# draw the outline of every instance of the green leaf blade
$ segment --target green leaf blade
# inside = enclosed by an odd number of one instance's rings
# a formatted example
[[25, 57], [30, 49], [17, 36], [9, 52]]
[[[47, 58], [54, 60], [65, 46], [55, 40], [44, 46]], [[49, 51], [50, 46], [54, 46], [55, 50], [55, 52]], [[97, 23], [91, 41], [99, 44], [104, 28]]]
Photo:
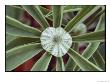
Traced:
[[93, 32], [87, 33], [80, 35], [72, 37], [74, 43], [75, 42], [101, 42], [105, 40], [105, 31], [103, 30], [101, 31]]
[[[94, 43], [89, 43], [89, 44], [82, 54], [85, 58], [89, 59], [94, 53], [98, 48], [100, 44], [100, 42], [92, 42]], [[101, 25], [102, 26], [103, 26], [104, 29], [106, 27], [103, 25], [104, 21], [103, 19], [103, 15], [102, 14], [97, 25], [95, 31], [96, 32], [102, 29]], [[97, 35], [96, 34], [96, 36], [97, 36]]]
[[69, 53], [69, 55], [76, 63], [81, 69], [83, 71], [104, 71], [92, 63], [90, 62], [82, 56], [75, 51], [71, 49], [70, 48], [68, 55]]
[[40, 43], [40, 39], [38, 38], [34, 38], [22, 37], [16, 37], [16, 39], [11, 40], [6, 46], [6, 50], [8, 50], [18, 46], [30, 43], [34, 43], [35, 42]]
[[52, 7], [53, 13], [53, 26], [56, 27], [60, 27], [62, 22], [63, 12], [63, 6], [56, 5]]
[[42, 57], [35, 63], [31, 70], [32, 71], [46, 71], [50, 62], [50, 61], [52, 57], [52, 55], [46, 52], [47, 53], [44, 53]]
[[10, 40], [11, 41], [17, 38], [17, 37], [10, 34], [6, 33], [6, 46], [9, 42], [10, 44]]
[[47, 21], [41, 11], [39, 7], [39, 6], [25, 5], [23, 5], [23, 8], [36, 20], [42, 27], [44, 29], [48, 27], [49, 27], [49, 25]]
[[[75, 68], [76, 64], [72, 58], [70, 56], [65, 67], [66, 71], [75, 71], [73, 69]], [[78, 43], [74, 43], [73, 48], [75, 51], [78, 51]]]
[[65, 66], [64, 65], [63, 58], [61, 57], [57, 57], [56, 60], [56, 71], [65, 71]]
[[25, 37], [38, 38], [40, 35], [41, 33], [42, 32], [34, 28], [24, 24], [13, 18], [8, 16], [6, 16], [6, 32], [15, 36]]
[[[98, 48], [100, 44], [100, 42], [91, 42], [93, 43], [89, 43], [86, 49], [83, 51], [82, 56], [87, 59], [89, 60], [90, 58], [93, 63], [94, 61], [93, 57], [92, 59], [93, 55]], [[102, 20], [103, 16], [102, 14], [97, 25], [95, 31], [96, 32], [102, 29], [102, 25], [103, 27], [104, 28], [103, 24], [104, 22], [103, 18]], [[78, 66], [77, 65], [77, 67], [78, 67]]]
[[20, 20], [20, 18], [23, 14], [24, 10], [21, 8], [17, 6], [7, 5], [6, 6], [6, 15], [10, 16], [18, 20]]
[[6, 71], [10, 71], [14, 69], [18, 66], [22, 64], [26, 61], [33, 57], [37, 54], [42, 51], [41, 45], [36, 43], [32, 44], [30, 44], [19, 46], [7, 51], [6, 54]]
[[100, 43], [101, 42], [92, 42], [94, 43], [89, 43], [89, 44], [82, 54], [84, 58], [85, 57], [87, 59], [89, 59], [97, 49]]
[[105, 70], [105, 61], [99, 51], [98, 50], [94, 53], [93, 57], [95, 61], [97, 63], [97, 67], [98, 65], [101, 69]]
[[46, 7], [39, 6], [40, 9], [43, 15], [45, 16], [51, 11], [49, 9], [45, 8]]
[[82, 22], [96, 11], [101, 7], [99, 6], [87, 6], [83, 7], [81, 11], [67, 24], [65, 28], [66, 31], [70, 32], [74, 29], [75, 25], [76, 25]]

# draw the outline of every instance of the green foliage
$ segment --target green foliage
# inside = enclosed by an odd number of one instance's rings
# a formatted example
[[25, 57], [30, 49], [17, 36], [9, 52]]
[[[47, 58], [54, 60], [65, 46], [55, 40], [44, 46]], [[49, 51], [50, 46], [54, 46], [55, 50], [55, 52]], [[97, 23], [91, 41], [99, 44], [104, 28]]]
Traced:
[[47, 71], [48, 66], [51, 59], [52, 55], [48, 54], [50, 53], [45, 53], [35, 64], [32, 68], [31, 71]]
[[82, 56], [72, 49], [70, 49], [70, 51], [68, 53], [69, 55], [76, 63], [81, 69], [83, 71], [104, 71], [92, 63], [90, 62]]
[[102, 56], [98, 50], [93, 54], [93, 57], [97, 65], [98, 66], [102, 69], [105, 70], [105, 62]]
[[63, 12], [63, 6], [55, 6], [51, 7], [53, 8], [53, 26], [56, 27], [60, 27], [62, 22]]
[[41, 45], [36, 43], [32, 43], [34, 44], [29, 44], [16, 47], [11, 49], [7, 51], [6, 52], [6, 70], [9, 71], [10, 71], [23, 63], [33, 57], [41, 51], [42, 51]]
[[29, 5], [31, 6], [28, 5], [26, 5], [22, 7], [35, 19], [35, 20], [39, 22], [39, 23], [42, 27], [43, 29], [47, 27], [49, 27], [49, 25], [44, 16], [39, 7], [40, 6], [35, 6]]
[[57, 58], [56, 63], [56, 71], [65, 71], [65, 69], [63, 59], [62, 57], [57, 57], [56, 60]]
[[[104, 43], [105, 39], [105, 7], [103, 6], [90, 5], [82, 6], [64, 6], [56, 5], [52, 6], [52, 9], [50, 10], [41, 6], [23, 5], [21, 6], [6, 6], [6, 71], [11, 71], [17, 67], [30, 59], [36, 55], [40, 52], [42, 52], [43, 49], [40, 43], [40, 37], [43, 30], [45, 30], [45, 28], [50, 27], [50, 26], [47, 20], [48, 19], [53, 22], [53, 27], [63, 27], [67, 32], [71, 34], [73, 43], [73, 45], [69, 50], [67, 54], [68, 54], [69, 58], [67, 62], [65, 64], [63, 57], [56, 57], [56, 65], [49, 71], [105, 71], [105, 62], [106, 62], [103, 56], [104, 53], [100, 52], [100, 44]], [[49, 65], [52, 58], [52, 56], [49, 52], [45, 52], [38, 60], [33, 66], [30, 71], [47, 71]], [[24, 11], [26, 11], [28, 13], [40, 24], [41, 30], [38, 29], [28, 25], [22, 23], [19, 18], [20, 18]], [[87, 43], [86, 49], [81, 53], [80, 54], [79, 48], [79, 44], [82, 43]], [[89, 25], [93, 24], [96, 23], [95, 30], [90, 32], [88, 31], [89, 27]], [[67, 13], [69, 13], [68, 12], [75, 15], [71, 16], [67, 14], [67, 18], [63, 15]], [[67, 21], [69, 17], [69, 20], [67, 24], [65, 23], [63, 18], [67, 19]], [[94, 16], [92, 15], [95, 13], [96, 13]], [[88, 17], [90, 19], [87, 21]], [[84, 25], [79, 25], [82, 24]]]
[[13, 18], [8, 16], [6, 16], [6, 33], [12, 34], [12, 35], [16, 36], [25, 37], [38, 38], [39, 37], [41, 32], [39, 31], [41, 30], [36, 29], [24, 24]]
[[8, 42], [6, 46], [7, 47], [6, 50], [8, 50], [17, 46], [23, 45], [29, 43], [33, 43], [34, 42], [39, 43], [41, 41], [37, 38], [33, 38], [23, 37], [15, 37], [17, 38], [12, 38], [11, 41]]
[[66, 26], [65, 29], [66, 30], [70, 32], [71, 32], [71, 29], [72, 31], [75, 26], [76, 25], [79, 23], [83, 22], [83, 21], [96, 11], [101, 7], [97, 6], [86, 6], [84, 7], [83, 7], [79, 13], [70, 21], [69, 22]]
[[102, 41], [103, 42], [105, 38], [105, 31], [103, 30], [101, 31], [96, 32], [86, 33], [81, 35], [75, 36], [72, 37], [74, 43], [75, 42], [82, 42], [80, 41], [87, 42], [93, 42]]
[[14, 6], [8, 5], [6, 7], [6, 15], [7, 15], [16, 19], [20, 20], [20, 16], [22, 16], [24, 11], [23, 9], [18, 6]]
[[[76, 64], [72, 58], [70, 56], [65, 67], [66, 69], [66, 71], [74, 71], [74, 69], [76, 65]], [[74, 43], [73, 45], [73, 49], [77, 52], [78, 52], [78, 43]]]

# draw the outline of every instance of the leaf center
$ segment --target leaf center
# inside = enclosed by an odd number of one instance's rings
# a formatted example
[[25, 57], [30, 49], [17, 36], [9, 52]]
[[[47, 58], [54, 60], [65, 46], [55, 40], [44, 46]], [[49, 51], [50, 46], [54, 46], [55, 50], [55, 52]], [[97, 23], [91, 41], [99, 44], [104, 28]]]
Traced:
[[71, 47], [72, 43], [72, 39], [70, 35], [68, 35], [70, 34], [66, 32], [63, 28], [59, 27], [57, 28], [49, 27], [45, 29], [42, 33], [40, 38], [41, 40], [41, 44], [44, 50], [46, 50], [46, 51], [51, 53], [53, 55], [57, 57], [60, 57], [66, 54], [70, 47]]

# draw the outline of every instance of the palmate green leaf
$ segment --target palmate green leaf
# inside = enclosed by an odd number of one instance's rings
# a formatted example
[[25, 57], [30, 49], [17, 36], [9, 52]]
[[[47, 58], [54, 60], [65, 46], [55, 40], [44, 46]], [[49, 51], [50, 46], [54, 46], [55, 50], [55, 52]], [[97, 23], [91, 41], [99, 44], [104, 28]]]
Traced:
[[56, 6], [52, 6], [53, 16], [53, 27], [60, 27], [62, 22], [63, 12], [63, 6], [55, 5]]
[[61, 57], [57, 57], [56, 60], [56, 71], [65, 71], [65, 66], [64, 65], [63, 58]]
[[82, 56], [72, 49], [70, 49], [68, 53], [68, 54], [76, 63], [81, 69], [83, 71], [104, 71], [98, 67], [86, 59]]
[[[97, 49], [100, 43], [101, 42], [91, 42], [93, 43], [89, 43], [86, 49], [83, 51], [82, 56], [87, 59], [91, 58], [94, 53]], [[103, 21], [104, 23], [103, 16], [105, 15], [101, 15], [98, 23], [96, 27], [95, 32], [100, 31], [98, 30], [102, 30], [102, 25], [104, 29], [106, 27], [104, 26], [103, 25]], [[92, 60], [94, 60], [93, 57]], [[77, 67], [78, 69], [78, 66]]]
[[93, 57], [96, 63], [97, 63], [97, 67], [98, 65], [101, 69], [105, 70], [105, 62], [102, 56], [98, 50], [94, 53]]
[[13, 34], [11, 35], [22, 37], [28, 37], [35, 38], [39, 38], [39, 37], [41, 33], [41, 31], [39, 30], [24, 24], [15, 19], [8, 16], [6, 16], [6, 33]]
[[10, 71], [14, 69], [18, 66], [22, 64], [26, 61], [33, 57], [41, 51], [42, 51], [41, 45], [37, 43], [32, 43], [34, 44], [29, 44], [16, 47], [7, 51], [6, 52], [6, 71]]
[[86, 6], [84, 7], [83, 7], [81, 11], [71, 20], [70, 21], [65, 27], [65, 30], [69, 32], [70, 32], [74, 29], [75, 25], [76, 25], [82, 22], [90, 16], [101, 7], [99, 6]]
[[100, 31], [87, 33], [81, 35], [75, 36], [72, 37], [73, 42], [103, 42], [105, 39], [105, 31], [103, 30]]
[[52, 55], [47, 52], [45, 53], [44, 53], [42, 57], [35, 63], [31, 70], [32, 71], [47, 71], [48, 66], [52, 57]]
[[43, 14], [40, 9], [39, 6], [25, 5], [23, 5], [23, 8], [36, 20], [42, 27], [44, 29], [48, 27], [49, 27], [49, 25]]
[[[101, 42], [92, 42], [94, 43], [89, 43], [89, 44], [82, 54], [85, 58], [89, 59], [97, 49], [100, 43]], [[97, 25], [95, 31], [96, 32], [100, 30], [102, 30], [102, 25], [104, 29], [106, 27], [104, 26], [103, 25], [103, 21], [104, 23], [103, 16], [102, 14]], [[97, 35], [96, 34], [96, 36], [97, 36]]]
[[6, 50], [8, 50], [17, 46], [23, 45], [28, 43], [32, 43], [35, 42], [40, 43], [40, 39], [38, 38], [34, 38], [22, 37], [16, 37], [16, 38], [10, 41], [6, 46]]

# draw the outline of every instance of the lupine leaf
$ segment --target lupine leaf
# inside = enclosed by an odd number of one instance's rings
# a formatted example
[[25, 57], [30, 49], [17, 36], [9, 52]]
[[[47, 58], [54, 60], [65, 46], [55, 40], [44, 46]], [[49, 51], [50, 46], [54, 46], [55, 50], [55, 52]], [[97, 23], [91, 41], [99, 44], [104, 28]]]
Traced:
[[6, 15], [7, 15], [16, 19], [19, 20], [21, 15], [23, 14], [24, 10], [21, 8], [16, 6], [6, 5]]
[[57, 57], [56, 60], [56, 71], [65, 71], [65, 66], [64, 65], [63, 58], [61, 57]]
[[47, 71], [48, 66], [52, 57], [52, 55], [46, 52], [45, 54], [44, 52], [44, 54], [34, 65], [31, 70], [32, 71]]
[[92, 42], [94, 43], [89, 43], [89, 44], [82, 54], [84, 58], [85, 57], [87, 59], [89, 59], [97, 49], [100, 43], [101, 42]]
[[[74, 71], [73, 68], [74, 68], [76, 64], [72, 58], [70, 56], [65, 67], [66, 71]], [[78, 43], [74, 43], [73, 48], [75, 51], [78, 51]]]
[[[87, 59], [91, 58], [95, 51], [97, 50], [100, 43], [101, 42], [91, 42], [93, 43], [89, 43], [86, 49], [83, 51], [82, 56], [86, 58]], [[102, 26], [103, 26], [104, 29], [104, 26], [102, 25], [103, 23], [102, 24], [103, 19], [102, 21], [103, 16], [102, 14], [97, 25], [95, 31], [96, 32], [102, 29], [101, 25]], [[77, 65], [77, 67], [78, 67], [78, 66]]]
[[106, 55], [106, 42], [105, 42], [101, 44], [100, 45], [98, 48], [98, 50], [104, 59], [105, 61]]
[[[105, 8], [103, 9], [99, 8], [101, 9], [98, 10], [93, 14], [89, 17], [88, 18], [88, 19], [83, 22], [86, 24], [87, 28], [88, 27], [96, 21], [98, 20], [96, 19], [99, 19], [101, 15], [105, 12]], [[102, 21], [105, 22], [105, 21], [106, 20]], [[104, 16], [104, 18], [105, 18], [105, 17]], [[91, 20], [90, 21], [90, 19], [91, 19]]]
[[85, 6], [79, 5], [74, 5], [76, 6], [72, 5], [66, 5], [65, 7], [64, 5], [64, 10], [75, 9], [80, 8], [80, 9], [84, 7]]
[[101, 69], [105, 70], [105, 62], [99, 51], [98, 50], [94, 53], [93, 57], [97, 64], [97, 67], [98, 65]]
[[17, 37], [10, 34], [6, 33], [6, 45], [11, 41], [17, 38]]
[[75, 71], [73, 69], [76, 64], [73, 59], [69, 57], [68, 61], [66, 65], [66, 71]]
[[50, 11], [50, 10], [44, 7], [40, 6], [39, 7], [41, 11], [44, 16], [48, 14]]
[[7, 51], [6, 52], [6, 71], [10, 71], [14, 69], [18, 66], [22, 64], [26, 61], [33, 57], [41, 51], [42, 51], [41, 45], [36, 43], [32, 44], [29, 44], [16, 47]]
[[[83, 71], [90, 71], [88, 70], [93, 71], [101, 71], [103, 70], [99, 68], [100, 66], [98, 67], [93, 64], [83, 57], [75, 51], [71, 49], [70, 48], [69, 54], [72, 59], [75, 60], [75, 61], [78, 65]], [[50, 62], [51, 58], [51, 56], [49, 56], [43, 55], [41, 59], [37, 62], [36, 63], [32, 69], [32, 71], [43, 71], [41, 70], [45, 71], [47, 70], [49, 62]], [[102, 40], [101, 35], [99, 35], [100, 37], [95, 37], [95, 40], [95, 41], [93, 36], [94, 35], [94, 36], [96, 35], [94, 34], [86, 33], [82, 36], [83, 35], [75, 36], [76, 40], [75, 43], [77, 40], [77, 38], [79, 43], [79, 40], [85, 42], [93, 42], [98, 41], [104, 41]], [[59, 59], [58, 57], [57, 61], [58, 59], [57, 64], [58, 62], [57, 66], [58, 70], [63, 69], [62, 67], [64, 66], [63, 63], [62, 59], [61, 58]], [[27, 32], [24, 33], [23, 37], [24, 39], [24, 37], [27, 38], [27, 36], [32, 37], [34, 37], [34, 38], [31, 39], [36, 39], [33, 34], [31, 35], [30, 31], [28, 29], [29, 33]], [[42, 8], [40, 12], [40, 7], [36, 6], [35, 5], [35, 9], [32, 9], [39, 12], [43, 15], [42, 12]], [[9, 50], [6, 52], [11, 52], [11, 50], [13, 51], [14, 49], [16, 53], [17, 50], [16, 49], [20, 47], [16, 47], [16, 48]], [[13, 22], [9, 23], [8, 22], [7, 27], [13, 28], [11, 27], [13, 26], [9, 24], [13, 24], [11, 23]], [[78, 23], [82, 21], [83, 19], [84, 21], [83, 16], [79, 22], [78, 20]], [[22, 36], [22, 31], [26, 31], [24, 29], [22, 30], [20, 29], [21, 34]], [[19, 30], [17, 27], [18, 31], [16, 31], [16, 33], [20, 31]], [[14, 32], [12, 28], [11, 34], [12, 33]], [[43, 27], [42, 24], [43, 23], [40, 23], [42, 27]], [[57, 25], [59, 25], [59, 23], [54, 24]], [[98, 9], [97, 7], [95, 11], [95, 9], [94, 7], [95, 12], [97, 9]], [[86, 35], [90, 35], [88, 37], [85, 35], [88, 34]], [[95, 31], [94, 33], [96, 33], [97, 36], [98, 35]], [[91, 14], [88, 15], [92, 14], [90, 13], [92, 11], [88, 12]], [[86, 15], [85, 15], [87, 19], [88, 14], [87, 17]], [[87, 39], [86, 38], [85, 40], [86, 36], [88, 38]], [[100, 42], [96, 42], [97, 43], [101, 43]], [[23, 55], [25, 52], [27, 51], [23, 52]], [[7, 56], [7, 58], [9, 57], [11, 56]], [[37, 68], [37, 70], [35, 69], [33, 68]], [[38, 19], [39, 21], [40, 16]], [[42, 64], [47, 63], [44, 65]], [[37, 13], [38, 15], [40, 14], [38, 13]], [[76, 22], [75, 26], [77, 24]], [[101, 29], [100, 33], [102, 31]], [[94, 50], [96, 48], [95, 46]], [[13, 56], [11, 54], [9, 55]], [[90, 9], [89, 7], [88, 10]], [[61, 27], [61, 22], [60, 25]], [[83, 64], [84, 66], [81, 65]], [[56, 22], [58, 22], [57, 20]], [[91, 38], [92, 36], [92, 40]], [[31, 48], [33, 48], [32, 46]], [[24, 47], [23, 49], [25, 49]], [[12, 58], [14, 57], [10, 57]], [[103, 34], [104, 36], [104, 33]], [[74, 37], [73, 38], [74, 40]], [[103, 38], [104, 40], [104, 37]], [[91, 49], [92, 51], [92, 48]], [[97, 60], [97, 57], [96, 58]], [[42, 60], [44, 61], [41, 61]]]
[[[101, 42], [92, 42], [94, 43], [89, 43], [86, 49], [83, 51], [82, 56], [87, 59], [91, 58], [94, 53], [97, 49], [100, 43]], [[77, 65], [76, 68], [79, 68], [80, 69]]]
[[10, 41], [6, 46], [6, 50], [8, 50], [17, 46], [23, 45], [29, 43], [35, 42], [40, 43], [40, 39], [38, 38], [34, 38], [22, 37], [17, 37], [17, 38]]
[[66, 13], [71, 12], [80, 11], [82, 9], [80, 8], [76, 8], [74, 9], [64, 10], [63, 13]]
[[104, 71], [98, 67], [86, 59], [82, 56], [72, 49], [70, 49], [68, 53], [69, 55], [76, 63], [81, 69], [83, 71]]
[[[63, 5], [63, 14], [69, 12], [80, 11], [81, 9], [81, 7], [75, 7], [77, 8], [73, 7], [66, 7], [68, 6], [64, 7]], [[51, 11], [46, 15], [47, 19], [48, 17], [51, 18], [52, 21], [52, 18], [53, 12]]]
[[[81, 9], [81, 7], [73, 7], [71, 6], [70, 8], [70, 4], [69, 6], [62, 6], [64, 7], [63, 12], [63, 14], [69, 12], [80, 11]], [[51, 11], [45, 16], [51, 18], [52, 21], [52, 18], [53, 12]]]
[[8, 16], [6, 16], [6, 32], [15, 36], [25, 37], [38, 38], [40, 35], [42, 33], [38, 30], [34, 28], [24, 24], [15, 19]]
[[25, 5], [23, 7], [35, 20], [41, 25], [43, 29], [49, 27], [49, 25], [43, 14], [40, 9], [39, 6]]
[[105, 17], [105, 13], [101, 15], [98, 23], [96, 27], [95, 32], [99, 31], [100, 30], [105, 30], [105, 20], [106, 22]]
[[74, 68], [73, 67], [73, 71], [79, 71], [80, 69], [78, 65], [76, 64]]
[[83, 7], [81, 11], [71, 20], [69, 22], [65, 27], [65, 30], [69, 32], [70, 32], [74, 29], [75, 25], [76, 25], [82, 22], [86, 19], [96, 11], [101, 7], [99, 6], [86, 6], [84, 7]]
[[[101, 42], [92, 42], [94, 43], [89, 43], [89, 44], [82, 54], [85, 58], [89, 59], [97, 49], [100, 43]], [[103, 26], [103, 22], [101, 22], [105, 20], [102, 20], [103, 16], [103, 14], [100, 18], [100, 19], [96, 27], [95, 32], [96, 32], [102, 29], [102, 25], [103, 27], [104, 28], [106, 27], [104, 26]], [[96, 36], [97, 36], [97, 35], [96, 34]]]
[[97, 65], [96, 61], [94, 59], [92, 54], [91, 58], [88, 59], [89, 61], [96, 65]]
[[101, 42], [105, 40], [105, 31], [103, 30], [101, 31], [94, 32], [86, 33], [81, 35], [75, 36], [72, 37], [74, 43], [75, 42]]
[[61, 6], [57, 5], [56, 7], [56, 5], [52, 7], [53, 13], [53, 26], [56, 27], [60, 27], [62, 22], [63, 12], [63, 6]]
[[[75, 8], [75, 9], [63, 10], [63, 14], [70, 12], [80, 11], [82, 9], [80, 8]], [[53, 15], [52, 17], [53, 14], [51, 10], [45, 17], [50, 20], [53, 21]], [[62, 21], [62, 23], [63, 23], [63, 22]]]

